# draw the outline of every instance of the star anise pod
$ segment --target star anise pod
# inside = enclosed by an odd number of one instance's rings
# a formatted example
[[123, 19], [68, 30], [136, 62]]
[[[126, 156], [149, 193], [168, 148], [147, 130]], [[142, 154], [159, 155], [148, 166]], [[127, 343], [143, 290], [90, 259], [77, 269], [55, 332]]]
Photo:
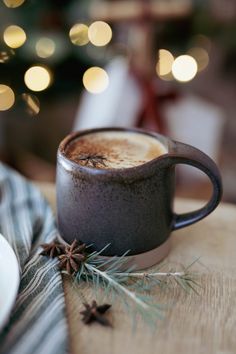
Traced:
[[84, 310], [80, 312], [83, 315], [82, 320], [85, 324], [89, 324], [93, 322], [97, 322], [104, 326], [111, 326], [111, 324], [108, 320], [108, 319], [104, 317], [105, 312], [112, 306], [110, 304], [106, 304], [100, 305], [98, 306], [96, 301], [94, 299], [91, 304], [85, 303], [83, 304], [85, 308]]
[[72, 275], [73, 273], [78, 271], [81, 264], [86, 258], [85, 250], [86, 246], [87, 245], [83, 244], [79, 245], [77, 240], [74, 240], [71, 245], [65, 246], [65, 249], [63, 254], [62, 254], [58, 257], [60, 261], [59, 266], [60, 269], [62, 269], [66, 270], [68, 274]]
[[43, 256], [49, 256], [47, 257], [53, 258], [57, 257], [62, 254], [63, 254], [64, 250], [65, 250], [65, 246], [62, 244], [56, 241], [51, 241], [53, 242], [42, 244], [41, 246], [43, 249], [43, 251], [39, 254]]
[[77, 159], [78, 161], [82, 161], [85, 166], [96, 167], [98, 167], [102, 165], [104, 167], [106, 167], [105, 161], [107, 160], [104, 156], [100, 155], [80, 155]]

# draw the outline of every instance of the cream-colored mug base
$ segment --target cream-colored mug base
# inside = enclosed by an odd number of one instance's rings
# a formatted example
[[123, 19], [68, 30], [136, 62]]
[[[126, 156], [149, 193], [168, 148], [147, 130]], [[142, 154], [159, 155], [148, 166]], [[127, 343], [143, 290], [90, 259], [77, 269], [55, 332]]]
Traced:
[[[171, 237], [169, 237], [164, 243], [157, 247], [149, 251], [135, 255], [128, 256], [124, 256], [127, 261], [124, 262], [124, 266], [120, 269], [124, 270], [133, 266], [135, 267], [135, 270], [140, 270], [148, 268], [153, 266], [162, 261], [168, 254], [170, 250], [171, 242]], [[99, 258], [104, 258], [104, 260], [109, 258], [111, 257], [105, 256], [99, 256]]]

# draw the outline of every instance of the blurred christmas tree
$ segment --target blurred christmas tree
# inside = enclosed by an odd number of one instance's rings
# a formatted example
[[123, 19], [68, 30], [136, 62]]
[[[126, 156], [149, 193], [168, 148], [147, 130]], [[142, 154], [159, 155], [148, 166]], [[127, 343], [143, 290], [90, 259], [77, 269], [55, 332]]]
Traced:
[[[15, 8], [7, 7], [19, 3], [19, 1], [9, 0], [4, 0], [0, 5], [1, 32], [3, 40], [0, 49], [0, 72], [1, 82], [9, 83], [16, 93], [20, 93], [25, 92], [26, 88], [24, 80], [25, 72], [33, 65], [42, 65], [49, 71], [51, 83], [46, 91], [47, 97], [69, 93], [73, 90], [77, 90], [81, 88], [82, 84], [82, 76], [85, 69], [93, 60], [89, 61], [89, 57], [84, 55], [84, 51], [79, 47], [73, 46], [68, 35], [70, 28], [69, 12], [73, 1], [49, 0], [45, 2], [40, 2], [32, 0], [21, 1], [21, 6]], [[16, 25], [23, 29], [25, 34], [25, 41], [23, 41], [17, 28], [13, 28], [11, 33], [9, 26]]]
[[[39, 92], [38, 96], [43, 97], [47, 94], [47, 98], [68, 94], [74, 91], [78, 92], [82, 87], [82, 78], [86, 69], [93, 65], [103, 65], [120, 51], [120, 47], [116, 44], [122, 40], [119, 31], [119, 21], [115, 21], [112, 46], [93, 45], [88, 38], [88, 27], [94, 20], [91, 16], [90, 8], [94, 1], [88, 0], [50, 0], [43, 2], [32, 0], [2, 0], [0, 4], [0, 30], [2, 39], [0, 45], [0, 70], [1, 84], [9, 85], [17, 96], [29, 90]], [[165, 21], [158, 20], [155, 24], [155, 31], [156, 45], [153, 49], [153, 53], [160, 48], [166, 48], [175, 54], [186, 52], [192, 47], [204, 46], [204, 38], [199, 35], [217, 39], [224, 47], [226, 51], [225, 58], [225, 68], [229, 71], [235, 70], [234, 62], [236, 50], [234, 38], [236, 34], [235, 17], [235, 1], [210, 1], [194, 1], [192, 11], [183, 18], [171, 18]], [[48, 90], [33, 88], [24, 79], [26, 72], [32, 65], [41, 65], [47, 70], [49, 77], [44, 86]], [[108, 1], [95, 1], [98, 5], [121, 3], [130, 8], [135, 6], [135, 2], [131, 0], [123, 1], [118, 0]], [[136, 1], [136, 6], [140, 3], [145, 3], [146, 9], [156, 3], [165, 4], [163, 0], [148, 1]], [[172, 4], [174, 9], [184, 1], [176, 0], [168, 0], [165, 5]], [[76, 23], [85, 25], [79, 26], [72, 28]], [[39, 76], [45, 73], [39, 72]]]

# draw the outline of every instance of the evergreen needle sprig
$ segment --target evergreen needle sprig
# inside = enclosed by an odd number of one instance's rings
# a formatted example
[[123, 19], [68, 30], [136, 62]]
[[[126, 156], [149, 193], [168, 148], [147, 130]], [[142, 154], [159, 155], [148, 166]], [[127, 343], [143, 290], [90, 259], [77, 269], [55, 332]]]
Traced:
[[134, 266], [130, 267], [126, 266], [128, 262], [126, 256], [128, 252], [119, 257], [102, 257], [101, 254], [110, 246], [108, 245], [98, 252], [94, 251], [88, 255], [78, 271], [75, 275], [75, 281], [79, 282], [82, 280], [93, 285], [96, 294], [99, 289], [103, 289], [105, 296], [113, 298], [117, 295], [125, 307], [135, 318], [136, 314], [140, 314], [145, 321], [152, 325], [156, 323], [156, 320], [163, 317], [163, 305], [159, 304], [155, 298], [150, 293], [152, 288], [157, 286], [161, 288], [165, 286], [171, 286], [175, 283], [187, 292], [193, 291], [197, 293], [199, 285], [194, 276], [189, 270], [197, 260], [181, 271], [175, 271], [171, 269], [167, 272], [160, 271], [160, 268], [153, 272], [136, 272]]
[[58, 257], [59, 263], [59, 267], [63, 273], [68, 274], [72, 280], [73, 286], [79, 291], [79, 295], [83, 302], [86, 309], [82, 312], [85, 316], [84, 321], [99, 320], [105, 322], [101, 317], [103, 307], [99, 306], [94, 299], [91, 305], [88, 304], [78, 286], [82, 281], [93, 286], [96, 295], [102, 292], [106, 298], [113, 299], [116, 295], [126, 308], [126, 312], [130, 313], [134, 320], [137, 314], [141, 315], [142, 319], [151, 325], [155, 325], [157, 320], [163, 316], [163, 310], [164, 306], [157, 302], [156, 298], [152, 295], [151, 290], [156, 287], [162, 290], [165, 286], [170, 287], [177, 285], [187, 292], [193, 291], [198, 294], [199, 283], [196, 280], [196, 274], [190, 272], [190, 268], [199, 260], [197, 259], [188, 266], [179, 271], [173, 269], [163, 272], [163, 264], [154, 270], [156, 271], [141, 272], [137, 272], [134, 266], [129, 266], [127, 262], [131, 261], [126, 257], [129, 252], [125, 252], [122, 256], [106, 257], [101, 255], [109, 246], [109, 244], [99, 251], [91, 251], [91, 245], [80, 244], [75, 240], [69, 245], [62, 244], [57, 241], [42, 245], [43, 250], [40, 254], [52, 258]]
[[[137, 305], [142, 307], [142, 308], [147, 310], [150, 306], [144, 301], [135, 293], [131, 291], [116, 280], [114, 276], [109, 275], [109, 272], [99, 270], [99, 269], [91, 265], [87, 264], [84, 266], [88, 269], [87, 270], [100, 276], [103, 278], [112, 286], [119, 292], [121, 292], [128, 296], [131, 300], [135, 301], [135, 302]], [[116, 274], [119, 275], [123, 273], [118, 273]]]

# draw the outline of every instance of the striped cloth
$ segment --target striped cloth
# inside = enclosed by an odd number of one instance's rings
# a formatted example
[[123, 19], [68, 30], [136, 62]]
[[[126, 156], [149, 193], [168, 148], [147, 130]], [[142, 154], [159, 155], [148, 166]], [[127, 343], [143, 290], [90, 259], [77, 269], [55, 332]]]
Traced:
[[0, 231], [8, 241], [14, 250], [20, 266], [21, 274], [21, 280], [19, 292], [10, 320], [0, 335], [0, 354], [63, 354], [67, 352], [67, 327], [65, 313], [65, 303], [61, 276], [55, 265], [56, 260], [49, 260], [45, 257], [39, 256], [40, 249], [39, 244], [52, 241], [58, 235], [51, 209], [38, 190], [30, 183], [17, 173], [0, 163]]

